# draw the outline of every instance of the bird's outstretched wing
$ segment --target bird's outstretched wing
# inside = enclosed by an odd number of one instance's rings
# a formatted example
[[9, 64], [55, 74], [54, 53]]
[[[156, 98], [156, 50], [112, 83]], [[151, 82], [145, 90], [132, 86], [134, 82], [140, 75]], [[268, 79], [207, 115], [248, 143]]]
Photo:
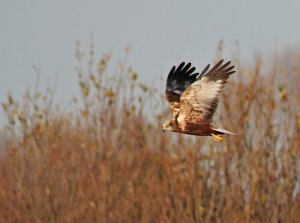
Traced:
[[180, 113], [178, 118], [178, 122], [186, 122], [191, 123], [204, 122], [208, 123], [212, 121], [212, 118], [216, 110], [218, 103], [220, 94], [224, 88], [230, 75], [234, 73], [234, 66], [230, 66], [230, 61], [222, 65], [223, 60], [221, 60], [211, 69], [207, 73], [208, 65], [200, 75], [199, 79], [189, 86], [182, 94], [180, 98]]
[[179, 102], [181, 94], [194, 82], [196, 81], [199, 74], [200, 73], [194, 73], [196, 69], [196, 68], [191, 66], [191, 63], [184, 64], [186, 62], [182, 62], [178, 67], [174, 66], [172, 68], [168, 75], [166, 85], [165, 95], [167, 100], [171, 103], [174, 102]]

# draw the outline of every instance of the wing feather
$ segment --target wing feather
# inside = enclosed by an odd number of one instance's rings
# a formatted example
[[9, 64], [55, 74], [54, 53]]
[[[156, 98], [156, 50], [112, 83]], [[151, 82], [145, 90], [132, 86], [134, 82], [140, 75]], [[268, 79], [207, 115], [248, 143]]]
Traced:
[[180, 113], [178, 118], [178, 122], [211, 122], [214, 114], [217, 108], [218, 103], [220, 94], [224, 88], [230, 75], [234, 73], [234, 66], [230, 66], [230, 61], [222, 65], [223, 60], [221, 60], [210, 70], [206, 74], [207, 68], [204, 69], [199, 78], [199, 79], [189, 86], [183, 93], [180, 98]]
[[187, 87], [189, 87], [192, 83], [196, 81], [199, 74], [200, 73], [194, 73], [196, 69], [195, 67], [192, 67], [191, 63], [184, 64], [186, 62], [182, 62], [178, 67], [174, 66], [172, 68], [168, 75], [166, 85], [165, 95], [167, 100], [171, 103], [172, 102], [179, 102], [181, 94], [185, 91]]

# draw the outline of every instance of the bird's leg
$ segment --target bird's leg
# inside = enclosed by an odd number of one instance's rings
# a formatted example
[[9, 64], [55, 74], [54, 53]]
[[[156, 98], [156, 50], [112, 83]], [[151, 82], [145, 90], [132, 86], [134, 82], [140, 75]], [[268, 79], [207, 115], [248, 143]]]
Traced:
[[219, 142], [223, 140], [223, 136], [219, 134], [215, 134], [211, 133], [211, 137], [216, 141]]

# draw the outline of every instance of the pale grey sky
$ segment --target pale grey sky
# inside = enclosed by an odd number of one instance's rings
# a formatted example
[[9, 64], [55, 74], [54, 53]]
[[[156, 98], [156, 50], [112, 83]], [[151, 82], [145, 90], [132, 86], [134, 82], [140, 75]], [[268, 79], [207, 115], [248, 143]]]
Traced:
[[3, 102], [7, 91], [11, 91], [14, 95], [19, 96], [35, 79], [35, 74], [32, 69], [32, 65], [40, 65], [42, 72], [42, 81], [46, 82], [47, 78], [54, 80], [58, 76], [57, 95], [64, 95], [66, 99], [78, 91], [74, 56], [76, 39], [81, 41], [84, 48], [88, 48], [91, 33], [93, 33], [96, 46], [96, 55], [99, 56], [111, 50], [115, 58], [122, 59], [124, 47], [129, 44], [132, 48], [128, 63], [147, 80], [153, 80], [160, 75], [162, 71], [167, 72], [171, 66], [185, 60], [193, 62], [197, 66], [203, 66], [213, 61], [218, 41], [223, 37], [225, 44], [225, 55], [228, 59], [234, 48], [235, 40], [240, 42], [240, 52], [243, 58], [251, 58], [255, 50], [265, 53], [273, 52], [276, 48], [281, 49], [287, 46], [300, 45], [300, 1], [266, 0], [231, 0], [223, 1], [209, 0], [205, 1], [159, 0], [144, 1], [138, 0], [117, 1], [113, 0], [54, 0], [50, 1], [32, 0], [21, 1], [11, 0], [0, 0], [0, 102]]

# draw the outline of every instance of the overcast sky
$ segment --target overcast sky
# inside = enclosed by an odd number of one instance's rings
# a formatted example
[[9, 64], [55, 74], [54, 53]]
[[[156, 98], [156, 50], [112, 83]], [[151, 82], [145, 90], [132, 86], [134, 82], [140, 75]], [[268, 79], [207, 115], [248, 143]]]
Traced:
[[42, 81], [58, 78], [57, 95], [64, 95], [64, 99], [78, 92], [75, 68], [76, 62], [74, 58], [75, 42], [79, 39], [84, 49], [88, 48], [91, 33], [93, 33], [96, 46], [96, 55], [100, 57], [104, 53], [112, 51], [114, 58], [122, 59], [124, 47], [129, 44], [132, 49], [128, 63], [147, 80], [151, 81], [160, 76], [163, 72], [167, 73], [171, 66], [184, 60], [193, 62], [196, 66], [202, 66], [212, 62], [218, 41], [224, 38], [225, 46], [225, 57], [229, 59], [237, 40], [240, 44], [240, 52], [243, 58], [251, 59], [254, 51], [258, 50], [263, 53], [271, 53], [288, 46], [299, 46], [300, 40], [300, 1], [258, 0], [247, 1], [243, 0], [232, 0], [222, 1], [210, 0], [206, 1], [158, 0], [145, 1], [137, 0], [118, 1], [110, 0], [53, 0], [49, 1], [33, 0], [20, 1], [10, 0], [0, 0], [0, 101], [3, 102], [7, 91], [11, 91], [14, 95], [19, 96], [36, 79], [31, 65], [41, 66]]

